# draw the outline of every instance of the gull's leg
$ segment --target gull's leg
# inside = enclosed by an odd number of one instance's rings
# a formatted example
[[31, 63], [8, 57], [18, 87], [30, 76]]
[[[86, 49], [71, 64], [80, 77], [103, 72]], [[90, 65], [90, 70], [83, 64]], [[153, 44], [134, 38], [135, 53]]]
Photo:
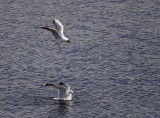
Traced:
[[62, 51], [62, 47], [61, 49], [60, 45], [58, 45], [59, 51]]

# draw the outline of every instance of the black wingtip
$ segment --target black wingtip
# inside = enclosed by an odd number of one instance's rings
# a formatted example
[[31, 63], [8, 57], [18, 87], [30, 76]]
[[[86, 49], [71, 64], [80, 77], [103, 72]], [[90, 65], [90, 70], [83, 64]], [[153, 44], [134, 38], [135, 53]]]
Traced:
[[49, 86], [53, 84], [51, 84], [42, 84], [45, 86]]
[[44, 26], [37, 26], [38, 28], [42, 28]]

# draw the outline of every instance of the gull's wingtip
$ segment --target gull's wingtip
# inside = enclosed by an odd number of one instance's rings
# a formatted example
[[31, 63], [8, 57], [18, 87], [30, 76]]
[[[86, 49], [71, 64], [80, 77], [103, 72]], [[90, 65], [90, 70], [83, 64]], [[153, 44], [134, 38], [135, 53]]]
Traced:
[[42, 85], [47, 86], [49, 87], [50, 85], [52, 88], [53, 84], [49, 84], [47, 83]]
[[51, 84], [45, 83], [47, 84], [43, 84], [43, 86], [51, 86], [53, 84]]
[[44, 26], [37, 26], [38, 28], [42, 28]]

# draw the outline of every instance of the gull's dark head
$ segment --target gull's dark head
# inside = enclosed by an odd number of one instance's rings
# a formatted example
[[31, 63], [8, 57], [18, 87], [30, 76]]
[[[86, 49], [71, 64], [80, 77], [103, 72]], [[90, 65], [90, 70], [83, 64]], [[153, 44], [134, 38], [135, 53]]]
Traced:
[[55, 24], [55, 20], [57, 19], [53, 19], [53, 24]]
[[71, 42], [68, 38], [67, 43], [71, 43]]
[[59, 85], [64, 85], [64, 83], [62, 82], [60, 82]]

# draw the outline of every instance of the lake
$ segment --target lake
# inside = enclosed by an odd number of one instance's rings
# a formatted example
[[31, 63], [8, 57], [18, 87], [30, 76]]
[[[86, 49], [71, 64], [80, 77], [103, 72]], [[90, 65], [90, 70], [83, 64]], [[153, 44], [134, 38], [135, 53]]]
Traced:
[[[0, 76], [0, 118], [76, 118], [94, 117], [99, 118], [160, 118], [160, 0], [154, 0], [92, 0], [88, 1], [78, 0], [74, 1], [70, 0], [36, 0], [32, 1], [28, 0], [0, 0], [0, 6], [1, 10], [0, 17], [0, 36]], [[53, 46], [54, 38], [51, 33], [37, 27], [38, 26], [46, 26], [54, 28], [53, 23], [53, 18], [59, 19], [64, 26], [64, 35], [71, 40], [71, 44], [66, 43], [62, 44], [62, 51], [58, 51], [58, 46]], [[58, 84], [60, 82], [64, 82], [68, 83], [76, 94], [69, 103], [59, 103], [51, 98], [57, 97], [57, 90], [42, 85], [48, 83]]]

